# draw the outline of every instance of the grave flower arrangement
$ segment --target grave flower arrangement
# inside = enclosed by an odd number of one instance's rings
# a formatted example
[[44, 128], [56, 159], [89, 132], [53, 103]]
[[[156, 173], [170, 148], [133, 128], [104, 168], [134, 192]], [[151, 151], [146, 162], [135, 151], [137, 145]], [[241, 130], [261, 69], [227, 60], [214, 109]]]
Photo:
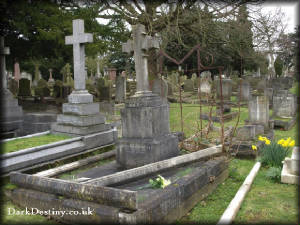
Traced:
[[[268, 168], [269, 168], [266, 174], [267, 176], [268, 177], [274, 180], [280, 180], [280, 174], [283, 166], [282, 162], [288, 155], [291, 149], [291, 148], [295, 146], [295, 140], [294, 140], [290, 137], [286, 139], [281, 139], [276, 142], [277, 141], [272, 141], [267, 138], [267, 137], [258, 136], [258, 140], [263, 142], [263, 145], [260, 152], [260, 156], [259, 160], [262, 164], [264, 166]], [[257, 152], [257, 147], [254, 145], [252, 145], [252, 149]]]
[[171, 181], [166, 179], [160, 175], [157, 175], [159, 176], [155, 179], [154, 180], [150, 179], [149, 180], [150, 185], [154, 188], [164, 188], [170, 184], [171, 184]]

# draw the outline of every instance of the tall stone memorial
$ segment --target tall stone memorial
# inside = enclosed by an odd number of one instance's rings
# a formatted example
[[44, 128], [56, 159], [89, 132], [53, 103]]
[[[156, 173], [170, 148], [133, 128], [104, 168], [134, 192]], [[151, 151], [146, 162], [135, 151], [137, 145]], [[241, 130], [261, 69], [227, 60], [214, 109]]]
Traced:
[[22, 108], [18, 104], [18, 100], [13, 97], [12, 93], [8, 90], [7, 85], [7, 78], [5, 70], [6, 65], [5, 64], [5, 55], [9, 55], [9, 48], [4, 46], [4, 37], [0, 36], [0, 58], [1, 84], [1, 103], [0, 126], [0, 134], [1, 138], [6, 138], [15, 137], [22, 125], [23, 119], [23, 112]]
[[119, 165], [124, 168], [131, 168], [166, 159], [178, 155], [178, 138], [170, 133], [169, 118], [169, 107], [168, 102], [157, 95], [152, 93], [149, 88], [148, 76], [147, 59], [148, 55], [145, 52], [151, 48], [158, 48], [158, 42], [152, 37], [146, 35], [144, 26], [139, 24], [132, 26], [132, 34], [133, 40], [128, 40], [122, 47], [123, 52], [129, 53], [134, 52], [135, 66], [137, 85], [135, 94], [128, 99], [125, 104], [125, 108], [121, 110], [122, 124], [122, 131], [123, 137], [117, 141], [117, 157], [116, 159]]
[[[68, 103], [64, 103], [62, 108], [63, 114], [59, 114], [57, 117], [57, 122], [52, 125], [52, 133], [62, 133], [74, 136], [86, 135], [103, 132], [110, 136], [114, 132], [108, 133], [111, 128], [110, 124], [105, 124], [105, 117], [99, 113], [99, 104], [93, 102], [93, 96], [86, 90], [85, 75], [85, 58], [84, 43], [91, 43], [93, 40], [92, 34], [88, 33], [84, 33], [84, 20], [78, 19], [73, 21], [73, 36], [66, 36], [65, 40], [67, 44], [73, 44], [74, 73], [74, 89], [68, 97]], [[106, 135], [105, 138], [109, 138]]]

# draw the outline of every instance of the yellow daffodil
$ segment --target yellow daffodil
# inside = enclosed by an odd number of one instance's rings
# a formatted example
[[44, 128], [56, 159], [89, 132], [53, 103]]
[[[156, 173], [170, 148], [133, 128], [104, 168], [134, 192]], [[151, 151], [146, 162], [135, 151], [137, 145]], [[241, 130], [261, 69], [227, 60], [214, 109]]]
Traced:
[[282, 145], [283, 144], [285, 140], [284, 139], [280, 139], [277, 143], [277, 144]]
[[293, 140], [287, 145], [290, 147], [294, 147], [295, 145], [295, 140]]
[[267, 139], [266, 138], [265, 143], [266, 145], [270, 145], [271, 141]]
[[285, 140], [282, 144], [282, 147], [288, 147], [289, 143], [286, 141]]
[[259, 136], [258, 140], [263, 141], [265, 140], [265, 137]]
[[290, 136], [289, 138], [287, 138], [286, 142], [287, 140], [287, 144], [288, 143], [293, 140], [291, 138]]
[[255, 151], [257, 150], [257, 146], [253, 145], [252, 146], [252, 150]]

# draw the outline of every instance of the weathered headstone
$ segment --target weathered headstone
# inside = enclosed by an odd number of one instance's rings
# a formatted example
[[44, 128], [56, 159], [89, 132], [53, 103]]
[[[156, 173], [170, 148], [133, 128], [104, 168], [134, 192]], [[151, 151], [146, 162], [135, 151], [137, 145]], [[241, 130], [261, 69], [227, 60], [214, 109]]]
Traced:
[[285, 117], [293, 117], [295, 114], [297, 110], [297, 100], [294, 94], [289, 93], [288, 90], [280, 90], [282, 91], [278, 91], [273, 97], [273, 114], [274, 116]]
[[18, 96], [31, 96], [31, 93], [30, 80], [23, 78], [22, 77], [19, 81], [19, 85]]
[[[240, 101], [249, 101], [249, 100], [251, 97], [251, 88], [250, 83], [246, 80], [242, 80], [241, 83], [241, 88], [240, 85], [240, 81], [238, 81], [238, 97], [241, 97]], [[240, 92], [241, 90], [241, 94]]]
[[93, 96], [86, 90], [85, 79], [85, 60], [84, 43], [88, 43], [93, 41], [93, 37], [92, 34], [84, 33], [84, 20], [78, 19], [73, 21], [73, 36], [66, 36], [65, 40], [67, 44], [73, 44], [74, 73], [74, 90], [68, 97], [68, 103], [63, 103], [63, 114], [59, 114], [57, 117], [57, 122], [52, 125], [52, 133], [63, 133], [71, 135], [85, 135], [97, 133], [95, 137], [100, 141], [103, 131], [106, 131], [106, 135], [114, 135], [114, 131], [111, 129], [110, 124], [105, 124], [105, 119], [103, 115], [99, 114], [99, 104], [93, 102]]
[[269, 99], [267, 96], [263, 95], [253, 95], [251, 99], [250, 99], [248, 103], [249, 121], [252, 124], [262, 124], [267, 130], [269, 127]]
[[190, 79], [188, 79], [184, 81], [184, 91], [187, 92], [193, 92], [194, 90], [194, 81]]
[[[222, 78], [222, 95], [224, 100], [229, 100], [231, 99], [232, 91], [232, 79]], [[214, 82], [215, 88], [216, 86], [217, 97], [220, 98], [221, 96], [220, 78], [216, 78]]]
[[199, 78], [200, 80], [200, 89], [199, 87], [200, 94], [209, 94], [211, 93], [212, 83], [210, 78], [208, 77], [203, 77]]
[[167, 98], [168, 94], [168, 86], [167, 82], [163, 79], [155, 79], [152, 84], [152, 92], [162, 97], [163, 98]]
[[48, 84], [50, 91], [50, 95], [53, 96], [54, 87], [55, 83], [55, 81], [52, 76], [52, 71], [54, 70], [50, 69], [49, 70], [49, 75]]
[[12, 94], [7, 88], [7, 77], [5, 71], [6, 70], [5, 55], [9, 55], [9, 48], [4, 46], [4, 37], [0, 36], [0, 73], [1, 83], [0, 88], [1, 88], [0, 92], [1, 96], [1, 103], [0, 126], [0, 134], [2, 138], [7, 138], [16, 136], [21, 126], [22, 122], [23, 110], [18, 104], [18, 100], [14, 98]]
[[116, 75], [117, 69], [115, 68], [109, 68], [107, 69], [108, 71], [108, 75], [110, 80], [115, 81], [116, 77]]
[[168, 102], [157, 95], [152, 94], [149, 90], [148, 76], [147, 59], [148, 55], [145, 52], [151, 48], [158, 48], [158, 41], [151, 37], [146, 35], [144, 26], [140, 24], [132, 26], [132, 32], [133, 40], [129, 40], [122, 46], [122, 50], [129, 53], [133, 51], [134, 53], [135, 67], [137, 83], [137, 91], [134, 96], [130, 97], [125, 104], [125, 108], [121, 110], [122, 124], [122, 133], [123, 137], [118, 141], [117, 148], [117, 155], [116, 159], [119, 165], [125, 168], [131, 168], [140, 166], [165, 159], [175, 156], [179, 153], [178, 146], [178, 138], [170, 133], [169, 120], [169, 109]]
[[117, 76], [116, 81], [116, 88], [115, 101], [119, 103], [124, 102], [126, 98], [126, 76], [125, 76], [119, 75], [121, 76]]

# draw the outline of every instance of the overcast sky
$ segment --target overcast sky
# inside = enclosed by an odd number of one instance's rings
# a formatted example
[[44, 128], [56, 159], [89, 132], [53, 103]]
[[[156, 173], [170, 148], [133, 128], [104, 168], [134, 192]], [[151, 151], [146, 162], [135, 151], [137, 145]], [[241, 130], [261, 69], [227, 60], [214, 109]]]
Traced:
[[[272, 2], [267, 2], [262, 4], [263, 12], [269, 13], [267, 12], [271, 11], [275, 12], [278, 7], [280, 7], [283, 13], [285, 13], [286, 19], [288, 24], [286, 32], [288, 33], [293, 32], [294, 32], [294, 28], [298, 25], [298, 14], [299, 2], [297, 1], [276, 1]], [[107, 24], [108, 21], [109, 20], [97, 18], [98, 22], [103, 24]], [[128, 24], [128, 26], [130, 30], [130, 26]], [[112, 13], [111, 9], [110, 12], [111, 13]]]
[[273, 11], [274, 11], [279, 7], [281, 8], [282, 12], [284, 12], [288, 23], [287, 30], [287, 32], [294, 32], [294, 28], [299, 24], [298, 20], [298, 16], [299, 2], [297, 1], [289, 1], [285, 2], [284, 1], [280, 2], [269, 2], [265, 3], [262, 5], [263, 9], [264, 12]]

